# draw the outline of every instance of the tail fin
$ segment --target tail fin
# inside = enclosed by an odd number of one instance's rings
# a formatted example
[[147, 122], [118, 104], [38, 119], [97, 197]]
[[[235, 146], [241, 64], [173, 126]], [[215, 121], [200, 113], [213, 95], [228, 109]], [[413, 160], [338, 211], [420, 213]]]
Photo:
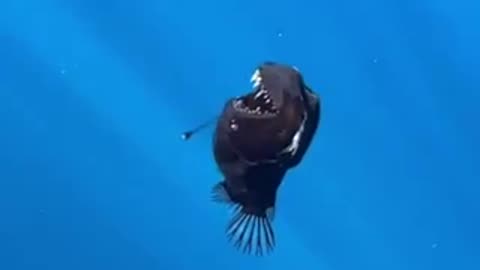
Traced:
[[248, 254], [255, 252], [255, 255], [260, 256], [270, 253], [275, 248], [275, 235], [272, 224], [273, 218], [273, 208], [261, 215], [253, 214], [246, 211], [244, 207], [237, 205], [234, 215], [227, 227], [226, 232], [229, 241], [233, 243], [236, 248]]
[[228, 192], [224, 181], [223, 181], [216, 184], [212, 190], [212, 200], [219, 203], [224, 203], [232, 207], [233, 207], [233, 217], [227, 226], [226, 231], [227, 236], [230, 242], [232, 242], [236, 248], [247, 254], [251, 254], [253, 250], [258, 257], [271, 252], [275, 246], [275, 235], [272, 224], [274, 217], [274, 207], [266, 209], [260, 207], [252, 208], [251, 206], [247, 208], [243, 205], [233, 201]]

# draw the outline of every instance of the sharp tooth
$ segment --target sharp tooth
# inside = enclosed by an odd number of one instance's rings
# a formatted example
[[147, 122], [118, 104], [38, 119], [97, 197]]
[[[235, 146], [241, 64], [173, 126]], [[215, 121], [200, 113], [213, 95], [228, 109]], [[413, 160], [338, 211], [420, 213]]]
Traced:
[[259, 87], [257, 86], [261, 85], [261, 83], [262, 79], [259, 77], [258, 77], [253, 81], [254, 87], [254, 88]]
[[255, 81], [259, 78], [260, 74], [259, 70], [257, 68], [253, 74], [250, 81], [253, 82]]
[[272, 101], [271, 100], [267, 98], [265, 102], [267, 104], [268, 104]]
[[256, 95], [255, 94], [254, 99], [256, 99], [261, 96], [263, 95], [263, 91], [261, 90], [259, 91], [258, 91]]

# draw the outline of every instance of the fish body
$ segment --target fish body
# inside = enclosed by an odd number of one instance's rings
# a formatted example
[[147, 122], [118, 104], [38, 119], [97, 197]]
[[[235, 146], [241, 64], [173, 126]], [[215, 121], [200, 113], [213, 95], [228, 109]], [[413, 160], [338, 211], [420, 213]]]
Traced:
[[295, 67], [272, 62], [265, 62], [256, 68], [251, 78], [252, 90], [244, 95], [227, 100], [217, 121], [213, 139], [213, 156], [224, 179], [213, 187], [213, 200], [234, 206], [235, 212], [227, 228], [227, 236], [239, 248], [248, 253], [253, 252], [259, 256], [273, 250], [275, 245], [275, 236], [272, 224], [275, 208], [276, 194], [288, 170], [299, 165], [310, 145], [317, 130], [320, 119], [320, 97], [305, 84], [302, 74]]

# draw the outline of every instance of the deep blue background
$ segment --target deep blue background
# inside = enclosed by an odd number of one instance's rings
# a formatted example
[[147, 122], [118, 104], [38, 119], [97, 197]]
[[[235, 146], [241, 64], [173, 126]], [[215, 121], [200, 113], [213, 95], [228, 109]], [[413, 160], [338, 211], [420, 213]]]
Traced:
[[[480, 49], [480, 1], [411, 0], [319, 1], [308, 0], [224, 1], [147, 0], [131, 1], [99, 0], [1, 0], [0, 7], [0, 270], [193, 269], [402, 270], [480, 270]], [[187, 143], [180, 140], [178, 134], [216, 115], [227, 98], [250, 89], [249, 78], [257, 64], [268, 59], [299, 66], [309, 84], [323, 97], [323, 118], [317, 136], [303, 163], [289, 174], [280, 191], [275, 225], [279, 244], [274, 254], [264, 258], [244, 256], [231, 247], [223, 233], [229, 215], [226, 209], [210, 202], [210, 189], [220, 178], [211, 156], [211, 128]]]

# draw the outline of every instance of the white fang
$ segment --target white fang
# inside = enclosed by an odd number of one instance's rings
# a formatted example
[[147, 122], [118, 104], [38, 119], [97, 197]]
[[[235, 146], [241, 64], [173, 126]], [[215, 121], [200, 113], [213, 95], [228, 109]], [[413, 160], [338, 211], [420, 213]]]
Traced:
[[255, 81], [252, 83], [254, 83], [253, 88], [256, 88], [261, 85], [262, 80], [261, 77], [257, 77]]
[[260, 73], [258, 69], [256, 69], [252, 76], [250, 81], [253, 83], [253, 82], [258, 80], [259, 77], [260, 79]]

